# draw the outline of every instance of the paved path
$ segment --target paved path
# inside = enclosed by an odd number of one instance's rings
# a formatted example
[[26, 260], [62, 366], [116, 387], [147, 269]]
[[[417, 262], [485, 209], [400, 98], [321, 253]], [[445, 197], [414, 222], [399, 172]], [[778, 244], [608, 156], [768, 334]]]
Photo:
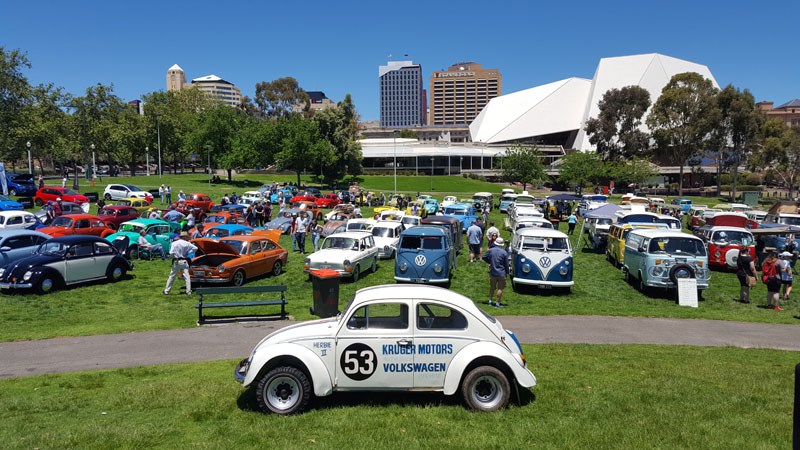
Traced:
[[[0, 343], [0, 378], [100, 369], [238, 358], [246, 357], [261, 338], [289, 322], [275, 322], [217, 325], [186, 329]], [[593, 316], [500, 316], [503, 325], [514, 331], [523, 343], [661, 344], [703, 346], [727, 346], [747, 348], [769, 348], [800, 351], [800, 326], [748, 323], [724, 321]]]

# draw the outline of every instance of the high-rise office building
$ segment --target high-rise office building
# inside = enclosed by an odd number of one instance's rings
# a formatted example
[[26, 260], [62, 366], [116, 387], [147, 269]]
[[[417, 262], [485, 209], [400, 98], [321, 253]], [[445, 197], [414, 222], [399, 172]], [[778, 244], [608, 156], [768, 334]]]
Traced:
[[380, 123], [382, 127], [410, 127], [426, 125], [426, 93], [423, 87], [422, 70], [420, 64], [415, 64], [411, 61], [389, 61], [386, 66], [379, 66], [380, 94]]
[[192, 86], [197, 88], [215, 98], [230, 106], [236, 107], [241, 104], [241, 92], [239, 88], [232, 83], [225, 80], [215, 75], [208, 75], [203, 77], [192, 79]]
[[175, 64], [169, 68], [167, 74], [166, 79], [167, 87], [167, 91], [179, 91], [184, 89], [187, 84], [184, 70], [177, 64]]
[[483, 69], [482, 65], [472, 62], [464, 62], [452, 65], [446, 70], [433, 72], [430, 79], [430, 115], [428, 123], [432, 125], [443, 125], [470, 124], [491, 99], [502, 95], [502, 77], [498, 69]]

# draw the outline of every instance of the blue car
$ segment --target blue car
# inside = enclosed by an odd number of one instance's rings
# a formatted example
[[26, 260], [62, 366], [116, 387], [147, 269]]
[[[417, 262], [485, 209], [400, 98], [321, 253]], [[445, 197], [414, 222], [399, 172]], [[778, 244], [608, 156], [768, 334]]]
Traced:
[[516, 289], [521, 285], [534, 286], [541, 289], [561, 288], [569, 292], [573, 284], [573, 254], [569, 239], [567, 235], [556, 230], [541, 228], [522, 228], [516, 232], [510, 246], [510, 257], [512, 280], [512, 286]]
[[437, 200], [433, 198], [427, 198], [423, 200], [423, 207], [427, 212], [428, 215], [436, 215], [439, 211], [439, 204]]
[[443, 210], [443, 215], [453, 217], [459, 220], [461, 224], [462, 231], [465, 232], [478, 217], [473, 205], [464, 203], [457, 203], [448, 206]]
[[7, 173], [6, 178], [8, 190], [10, 196], [34, 196], [38, 189], [34, 181], [33, 175], [29, 174], [23, 174]]
[[20, 211], [25, 209], [22, 204], [18, 202], [12, 200], [4, 195], [0, 195], [0, 211]]
[[245, 225], [233, 224], [222, 224], [208, 229], [204, 232], [203, 237], [215, 240], [226, 237], [244, 235], [251, 235], [254, 230], [253, 228]]
[[31, 256], [40, 244], [50, 239], [50, 236], [36, 231], [21, 229], [8, 229], [6, 230], [0, 230], [0, 267], [6, 266], [26, 257]]
[[449, 285], [453, 271], [456, 267], [456, 250], [452, 244], [448, 229], [435, 225], [418, 225], [402, 232], [398, 244], [395, 263], [395, 281], [402, 282], [429, 284], [440, 284]]
[[270, 195], [270, 199], [271, 203], [276, 204], [278, 203], [278, 199], [279, 197], [278, 193], [282, 191], [283, 195], [284, 201], [288, 204], [293, 196], [294, 195], [291, 189], [283, 188]]

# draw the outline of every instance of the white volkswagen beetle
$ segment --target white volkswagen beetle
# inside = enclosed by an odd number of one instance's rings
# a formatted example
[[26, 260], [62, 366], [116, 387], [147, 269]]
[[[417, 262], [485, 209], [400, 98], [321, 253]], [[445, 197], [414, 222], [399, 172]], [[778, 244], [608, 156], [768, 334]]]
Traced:
[[373, 236], [375, 243], [379, 250], [379, 258], [393, 258], [396, 252], [398, 242], [401, 234], [404, 228], [400, 222], [388, 221], [379, 221], [370, 230]]
[[423, 285], [384, 285], [359, 290], [338, 317], [292, 325], [269, 335], [258, 344], [249, 357], [237, 365], [233, 375], [246, 387], [254, 387], [261, 411], [282, 414], [299, 413], [305, 409], [312, 395], [323, 397], [338, 391], [437, 391], [448, 395], [461, 394], [468, 407], [480, 411], [495, 411], [507, 406], [512, 390], [532, 388], [537, 381], [527, 366], [520, 343], [511, 331], [505, 330], [497, 319], [479, 310], [470, 299], [446, 289]]

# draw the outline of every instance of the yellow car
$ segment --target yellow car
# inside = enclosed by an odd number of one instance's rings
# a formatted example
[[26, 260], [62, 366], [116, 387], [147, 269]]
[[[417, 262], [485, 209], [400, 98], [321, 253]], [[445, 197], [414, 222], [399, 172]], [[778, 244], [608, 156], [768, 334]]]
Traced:
[[[416, 200], [409, 202], [405, 212], [406, 215], [416, 215], [422, 218], [426, 218], [428, 214], [426, 209], [425, 209], [423, 201]], [[417, 210], [416, 214], [412, 211], [412, 207], [416, 204]]]
[[390, 206], [386, 205], [388, 206], [383, 206], [375, 207], [373, 212], [376, 214], [379, 214], [385, 211], [395, 210], [399, 209], [395, 206]]
[[137, 210], [140, 214], [151, 208], [151, 204], [144, 199], [138, 198], [124, 198], [117, 201], [116, 205], [124, 206], [128, 206], [132, 207]]
[[665, 229], [669, 226], [665, 224], [649, 223], [627, 223], [623, 224], [616, 224], [612, 225], [609, 231], [606, 249], [606, 254], [608, 261], [615, 265], [615, 267], [620, 267], [624, 260], [625, 242], [630, 231], [634, 229], [652, 229], [661, 228]]

